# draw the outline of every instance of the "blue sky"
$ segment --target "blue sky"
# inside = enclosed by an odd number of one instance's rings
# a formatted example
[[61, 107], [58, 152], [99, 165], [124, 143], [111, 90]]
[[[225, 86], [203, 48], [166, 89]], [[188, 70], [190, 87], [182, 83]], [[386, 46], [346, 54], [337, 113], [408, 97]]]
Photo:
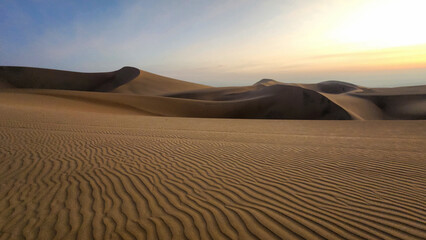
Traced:
[[[87, 72], [110, 71], [126, 66], [132, 66], [155, 73], [189, 81], [218, 86], [243, 85], [251, 84], [263, 78], [272, 78], [285, 82], [316, 82], [333, 79], [352, 82], [367, 86], [389, 86], [426, 84], [426, 36], [416, 24], [423, 22], [421, 1], [378, 0], [374, 1], [352, 0], [345, 1], [329, 0], [295, 1], [286, 0], [244, 1], [205, 1], [201, 0], [163, 1], [64, 1], [42, 0], [24, 1], [1, 0], [0, 5], [0, 65], [28, 66]], [[392, 22], [393, 16], [399, 16], [405, 21]]]

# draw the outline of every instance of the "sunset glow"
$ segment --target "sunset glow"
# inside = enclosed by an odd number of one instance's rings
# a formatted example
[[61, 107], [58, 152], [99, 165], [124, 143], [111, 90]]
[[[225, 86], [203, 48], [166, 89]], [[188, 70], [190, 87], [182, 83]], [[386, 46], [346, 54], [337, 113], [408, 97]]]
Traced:
[[[107, 2], [101, 6], [94, 3], [86, 5], [80, 2], [53, 4], [51, 0], [26, 2], [8, 1], [0, 3], [1, 28], [2, 34], [0, 38], [0, 65], [21, 65], [79, 71], [104, 71], [120, 68], [124, 65], [133, 66], [163, 75], [219, 86], [253, 83], [260, 78], [275, 78], [285, 81], [319, 81], [338, 78], [343, 81], [356, 81], [360, 84], [372, 85], [377, 84], [393, 86], [397, 85], [418, 84], [425, 81], [426, 71], [426, 34], [424, 30], [426, 2], [421, 0], [350, 0], [346, 1], [328, 0], [295, 1], [181, 1], [142, 2], [137, 1]], [[396, 70], [390, 77], [386, 70]]]
[[356, 7], [345, 17], [342, 20], [338, 27], [332, 31], [333, 36], [337, 42], [358, 44], [367, 48], [379, 48], [403, 46], [422, 44], [426, 43], [426, 32], [420, 28], [426, 21], [426, 14], [423, 13], [426, 8], [426, 2], [421, 0], [411, 0], [407, 1], [395, 0], [381, 0], [379, 1], [368, 1], [360, 6]]

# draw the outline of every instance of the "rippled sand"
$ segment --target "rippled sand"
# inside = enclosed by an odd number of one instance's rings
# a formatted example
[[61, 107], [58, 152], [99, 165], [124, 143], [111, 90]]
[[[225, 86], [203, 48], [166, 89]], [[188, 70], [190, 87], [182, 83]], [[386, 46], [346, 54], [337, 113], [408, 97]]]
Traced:
[[426, 239], [426, 121], [301, 121], [279, 120], [241, 120], [177, 118], [80, 112], [68, 109], [41, 109], [2, 105], [0, 111], [0, 239], [75, 239], [258, 239]]

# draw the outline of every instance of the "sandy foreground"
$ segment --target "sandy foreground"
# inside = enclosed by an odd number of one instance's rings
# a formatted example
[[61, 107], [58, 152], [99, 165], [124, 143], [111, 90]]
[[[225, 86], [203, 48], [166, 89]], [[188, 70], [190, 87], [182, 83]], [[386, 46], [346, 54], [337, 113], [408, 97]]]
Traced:
[[142, 116], [51, 110], [0, 105], [0, 229], [0, 239], [187, 239], [426, 239], [426, 121], [336, 121], [205, 119]]

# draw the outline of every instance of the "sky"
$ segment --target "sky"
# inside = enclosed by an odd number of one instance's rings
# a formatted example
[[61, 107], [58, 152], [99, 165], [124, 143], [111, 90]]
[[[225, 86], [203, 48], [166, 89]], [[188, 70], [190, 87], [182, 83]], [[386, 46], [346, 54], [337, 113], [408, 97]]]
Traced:
[[269, 78], [284, 82], [301, 83], [312, 83], [330, 80], [340, 80], [370, 87], [388, 87], [426, 84], [426, 33], [424, 29], [426, 21], [426, 1], [422, 0], [217, 0], [176, 0], [138, 1], [122, 0], [112, 1], [76, 0], [72, 1], [50, 0], [1, 0], [0, 5], [0, 65], [13, 66], [27, 66], [85, 72], [114, 71], [126, 65], [169, 77], [215, 86], [229, 86], [250, 85], [264, 78]]

